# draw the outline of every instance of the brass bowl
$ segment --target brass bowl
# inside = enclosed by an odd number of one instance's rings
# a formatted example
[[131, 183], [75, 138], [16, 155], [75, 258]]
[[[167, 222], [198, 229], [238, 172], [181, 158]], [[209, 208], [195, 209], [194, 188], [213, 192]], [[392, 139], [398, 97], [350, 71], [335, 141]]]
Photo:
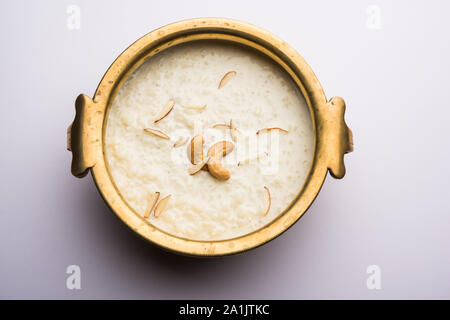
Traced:
[[[342, 98], [338, 97], [327, 100], [320, 84], [310, 67], [296, 51], [280, 39], [257, 27], [243, 22], [221, 18], [199, 18], [177, 22], [148, 33], [130, 46], [115, 60], [103, 77], [92, 99], [82, 93], [75, 101], [76, 113], [74, 121], [68, 130], [68, 148], [73, 154], [71, 169], [72, 174], [77, 177], [84, 177], [90, 169], [96, 185], [105, 201], [116, 215], [133, 231], [147, 240], [165, 249], [182, 254], [198, 256], [220, 256], [238, 253], [261, 245], [275, 238], [295, 223], [307, 210], [319, 192], [329, 169], [332, 177], [341, 178], [345, 175], [344, 154], [353, 150], [352, 135], [344, 120], [345, 104]], [[250, 47], [269, 57], [287, 72], [300, 89], [309, 107], [315, 134], [315, 151], [309, 174], [294, 203], [270, 223], [251, 233], [232, 239], [216, 241], [200, 241], [186, 239], [169, 234], [157, 228], [134, 211], [125, 201], [116, 187], [108, 169], [103, 143], [109, 107], [123, 82], [133, 71], [147, 59], [170, 47], [187, 42], [214, 39], [224, 40]]]

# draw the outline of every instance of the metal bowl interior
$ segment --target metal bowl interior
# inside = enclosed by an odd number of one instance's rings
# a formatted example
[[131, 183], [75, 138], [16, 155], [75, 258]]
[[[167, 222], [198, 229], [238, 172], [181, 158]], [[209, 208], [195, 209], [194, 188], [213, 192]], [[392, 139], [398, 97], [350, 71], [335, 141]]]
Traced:
[[[263, 30], [249, 24], [232, 20], [219, 18], [187, 20], [168, 25], [150, 33], [135, 42], [118, 57], [105, 74], [98, 87], [93, 99], [81, 94], [76, 103], [77, 115], [71, 129], [71, 147], [73, 154], [72, 173], [80, 177], [85, 175], [90, 168], [97, 187], [105, 201], [116, 215], [132, 230], [145, 239], [165, 249], [182, 254], [198, 256], [218, 256], [238, 253], [261, 245], [275, 238], [295, 223], [307, 210], [319, 192], [329, 169], [333, 177], [342, 178], [345, 173], [343, 158], [344, 153], [351, 151], [351, 136], [344, 120], [345, 104], [341, 98], [334, 98], [327, 102], [321, 86], [311, 69], [297, 52], [284, 42]], [[256, 231], [236, 238], [216, 241], [201, 241], [177, 237], [157, 228], [134, 211], [127, 203], [116, 186], [109, 170], [103, 143], [110, 105], [121, 86], [130, 74], [143, 63], [158, 53], [174, 46], [188, 42], [205, 40], [226, 41], [253, 49], [268, 57], [288, 73], [303, 95], [309, 108], [314, 130], [315, 150], [308, 176], [294, 201], [274, 220]]]

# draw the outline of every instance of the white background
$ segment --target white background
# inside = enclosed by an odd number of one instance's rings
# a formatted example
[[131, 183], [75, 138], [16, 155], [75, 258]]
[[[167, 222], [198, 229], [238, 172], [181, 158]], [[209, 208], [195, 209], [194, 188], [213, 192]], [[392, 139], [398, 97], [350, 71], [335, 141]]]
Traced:
[[[234, 1], [2, 1], [0, 5], [1, 63], [0, 153], [0, 298], [181, 298], [313, 299], [320, 298], [450, 298], [450, 149], [448, 124], [450, 115], [449, 83], [450, 63], [448, 1]], [[65, 150], [66, 129], [74, 115], [74, 100], [79, 93], [92, 95], [105, 70], [127, 46], [149, 31], [176, 20], [203, 16], [221, 16], [243, 20], [257, 25], [282, 38], [299, 51], [316, 73], [328, 96], [341, 95], [347, 102], [347, 122], [354, 132], [355, 152], [346, 156], [347, 176], [342, 180], [328, 179], [313, 206], [298, 223], [279, 238], [260, 248], [236, 256], [214, 259], [185, 258], [161, 251], [136, 237], [110, 212], [98, 193], [90, 176], [80, 180], [70, 176], [71, 154]], [[81, 266], [81, 290], [67, 290], [65, 269], [72, 264]], [[368, 290], [366, 268], [373, 263], [381, 268], [381, 290]], [[72, 3], [81, 9], [81, 29], [71, 31], [67, 26], [67, 7]], [[367, 27], [369, 4], [381, 8], [381, 29], [374, 30]]]

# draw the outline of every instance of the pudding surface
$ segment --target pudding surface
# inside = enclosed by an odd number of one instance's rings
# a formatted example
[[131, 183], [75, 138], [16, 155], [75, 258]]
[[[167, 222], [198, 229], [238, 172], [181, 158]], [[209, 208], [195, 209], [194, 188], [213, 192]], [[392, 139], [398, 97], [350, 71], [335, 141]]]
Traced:
[[[153, 211], [146, 219], [156, 227], [176, 236], [196, 240], [221, 240], [240, 236], [259, 229], [277, 217], [295, 200], [308, 174], [314, 151], [314, 132], [308, 107], [301, 93], [285, 71], [267, 58], [250, 49], [218, 41], [200, 41], [170, 48], [150, 58], [131, 74], [118, 91], [110, 107], [105, 135], [105, 152], [110, 174], [117, 188], [128, 205], [143, 217], [149, 206], [150, 196], [156, 192], [160, 193], [159, 201], [170, 195], [166, 208], [156, 218]], [[229, 173], [229, 180], [219, 180], [204, 169], [192, 175], [187, 171], [193, 166], [188, 157], [188, 144], [195, 135], [203, 135], [205, 159], [209, 147], [218, 142], [225, 140], [233, 143], [234, 149], [222, 159], [223, 166]], [[160, 121], [154, 122], [171, 100], [174, 107]], [[145, 132], [146, 127], [166, 134], [169, 139]], [[267, 189], [270, 195], [270, 208], [266, 213]], [[236, 131], [229, 130], [230, 119]], [[186, 144], [173, 147], [184, 140]], [[231, 75], [222, 80], [226, 74]]]

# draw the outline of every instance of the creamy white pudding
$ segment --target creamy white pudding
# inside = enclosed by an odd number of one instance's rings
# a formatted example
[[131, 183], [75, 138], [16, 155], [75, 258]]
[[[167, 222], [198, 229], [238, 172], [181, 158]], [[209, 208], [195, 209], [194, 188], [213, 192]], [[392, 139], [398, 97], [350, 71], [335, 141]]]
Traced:
[[[308, 174], [314, 151], [314, 134], [308, 107], [301, 93], [285, 71], [267, 58], [249, 49], [223, 42], [201, 41], [169, 48], [149, 59], [131, 74], [119, 90], [110, 107], [105, 136], [105, 151], [110, 173], [117, 188], [129, 206], [158, 228], [176, 236], [197, 240], [220, 240], [240, 236], [258, 229], [276, 218], [295, 200]], [[233, 144], [233, 150], [220, 160], [229, 175], [228, 180], [220, 180], [205, 169], [193, 174], [188, 147], [192, 138], [200, 134], [204, 139], [204, 159], [206, 159], [209, 147], [223, 140]], [[149, 202], [162, 203], [157, 211], [148, 212]], [[160, 192], [159, 200], [152, 197], [155, 192]], [[270, 207], [266, 208], [268, 194], [270, 194]], [[228, 129], [231, 118], [234, 130]], [[166, 106], [169, 113], [162, 112]], [[162, 199], [170, 195], [167, 201]], [[264, 128], [281, 128], [271, 130]]]

